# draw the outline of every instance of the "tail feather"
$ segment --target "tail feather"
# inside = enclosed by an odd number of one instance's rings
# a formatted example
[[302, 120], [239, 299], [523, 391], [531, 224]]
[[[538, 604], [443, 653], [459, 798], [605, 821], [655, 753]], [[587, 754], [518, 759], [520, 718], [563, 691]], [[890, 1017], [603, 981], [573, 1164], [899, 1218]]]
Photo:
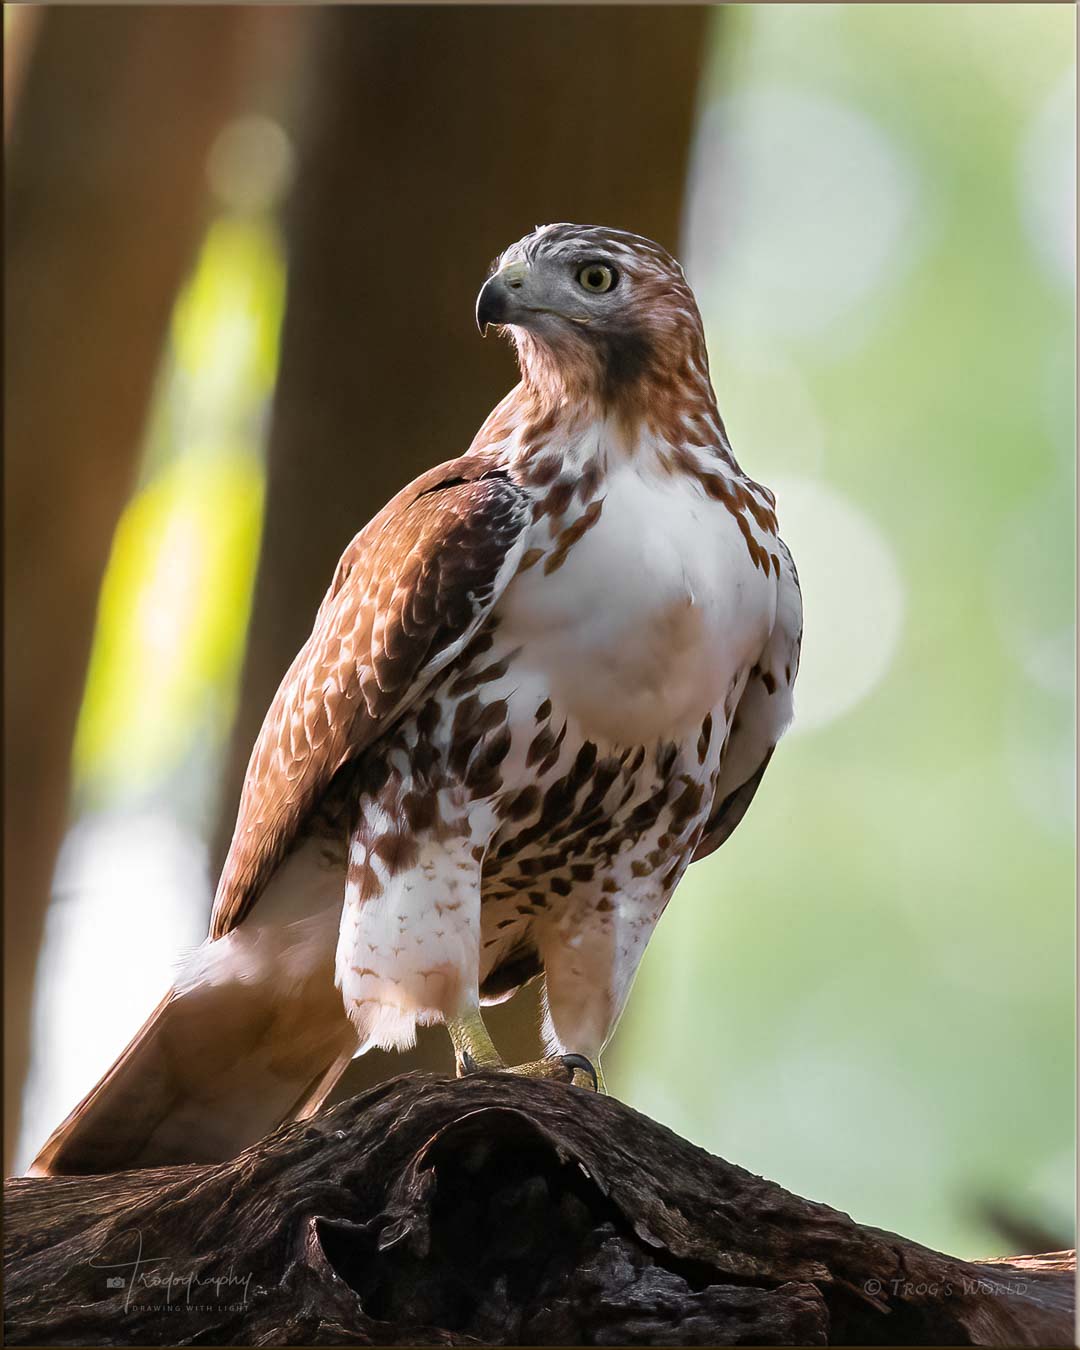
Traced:
[[333, 1088], [357, 1047], [329, 969], [288, 989], [268, 982], [206, 982], [171, 990], [105, 1076], [50, 1137], [31, 1165], [30, 1175], [90, 1174], [191, 1162], [210, 1163], [229, 1159], [284, 1121], [313, 1113]]
[[174, 986], [103, 1078], [50, 1137], [30, 1167], [31, 1175], [91, 1174], [185, 1163], [213, 1163], [231, 1158], [286, 1120], [308, 1116], [320, 1107], [359, 1046], [335, 982], [335, 955], [345, 880], [343, 864], [326, 856], [320, 840], [314, 838], [295, 848], [271, 879], [253, 912], [238, 927], [192, 951], [182, 964]]

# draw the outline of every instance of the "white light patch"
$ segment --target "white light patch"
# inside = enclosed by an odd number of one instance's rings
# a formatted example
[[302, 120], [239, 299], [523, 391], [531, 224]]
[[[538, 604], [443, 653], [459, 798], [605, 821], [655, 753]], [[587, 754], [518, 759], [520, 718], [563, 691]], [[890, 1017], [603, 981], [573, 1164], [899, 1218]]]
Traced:
[[278, 122], [261, 115], [248, 115], [236, 119], [227, 124], [215, 140], [207, 160], [207, 179], [212, 190], [226, 209], [254, 214], [273, 210], [287, 195], [295, 175], [295, 154], [290, 138]]
[[909, 268], [924, 234], [915, 227], [923, 218], [916, 176], [896, 143], [857, 109], [820, 95], [759, 86], [720, 101], [703, 116], [695, 144], [687, 229], [688, 275], [705, 309], [722, 315], [728, 332], [813, 336], [843, 316], [849, 316], [882, 281], [897, 285]]
[[781, 533], [796, 559], [807, 618], [799, 672], [795, 690], [795, 718], [789, 736], [821, 727], [854, 708], [882, 680], [894, 658], [904, 616], [905, 588], [891, 548], [882, 530], [855, 504], [830, 487], [812, 479], [792, 476], [775, 481]]
[[170, 513], [153, 562], [153, 571], [140, 589], [134, 624], [143, 640], [145, 668], [168, 666], [183, 660], [183, 652], [197, 623], [202, 592], [205, 581], [205, 551], [202, 523], [192, 511], [181, 508]]
[[1051, 280], [1072, 289], [1076, 279], [1076, 134], [1075, 71], [1071, 69], [1042, 103], [1022, 144], [1017, 173], [1017, 193], [1022, 217], [1029, 237]]
[[170, 986], [179, 957], [204, 939], [211, 896], [205, 845], [167, 816], [147, 814], [86, 818], [71, 830], [61, 849], [35, 983], [31, 1063], [24, 1098], [22, 1123], [15, 1159], [15, 1174], [23, 1172], [47, 1137], [110, 1066]]

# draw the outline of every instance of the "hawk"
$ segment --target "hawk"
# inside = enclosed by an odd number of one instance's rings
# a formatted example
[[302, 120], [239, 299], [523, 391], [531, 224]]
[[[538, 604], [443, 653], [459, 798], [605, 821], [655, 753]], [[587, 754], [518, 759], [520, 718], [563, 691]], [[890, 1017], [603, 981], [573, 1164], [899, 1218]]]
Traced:
[[353, 1056], [370, 1047], [409, 1047], [420, 1024], [445, 1023], [460, 1071], [505, 1069], [480, 1012], [542, 976], [547, 1057], [511, 1070], [603, 1088], [598, 1059], [618, 1020], [647, 942], [688, 864], [717, 850], [743, 818], [791, 715], [803, 620], [796, 566], [778, 534], [773, 494], [739, 469], [716, 406], [699, 311], [679, 264], [655, 242], [620, 230], [558, 223], [536, 229], [502, 254], [478, 295], [476, 320], [511, 337], [521, 380], [487, 417], [465, 455], [426, 472], [402, 491], [348, 544], [305, 643], [282, 680], [254, 748], [206, 942], [189, 958], [173, 988], [110, 1071], [42, 1148], [33, 1172], [73, 1173], [229, 1158], [282, 1121], [315, 1111]]

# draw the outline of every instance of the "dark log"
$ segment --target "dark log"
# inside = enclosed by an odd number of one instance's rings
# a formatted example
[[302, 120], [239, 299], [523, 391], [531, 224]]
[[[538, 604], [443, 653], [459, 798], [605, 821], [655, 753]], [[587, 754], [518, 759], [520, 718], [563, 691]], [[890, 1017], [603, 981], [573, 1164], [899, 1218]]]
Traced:
[[564, 1084], [482, 1074], [462, 1080], [408, 1074], [306, 1120], [288, 1125], [231, 1162], [81, 1178], [17, 1179], [6, 1184], [5, 1330], [7, 1344], [66, 1345], [168, 1344], [823, 1345], [1067, 1345], [1073, 1336], [1071, 1252], [979, 1264], [956, 1260], [792, 1194], [694, 1146], [618, 1102]]

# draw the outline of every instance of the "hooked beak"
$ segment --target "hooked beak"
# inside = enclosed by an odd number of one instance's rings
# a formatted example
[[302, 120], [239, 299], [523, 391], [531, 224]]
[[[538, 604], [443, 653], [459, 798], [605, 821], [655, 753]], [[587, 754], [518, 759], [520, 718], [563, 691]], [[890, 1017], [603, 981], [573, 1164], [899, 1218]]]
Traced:
[[476, 320], [481, 335], [485, 335], [488, 326], [512, 323], [524, 313], [526, 308], [521, 301], [520, 296], [529, 273], [528, 265], [522, 262], [508, 263], [485, 282], [478, 296], [476, 308]]

